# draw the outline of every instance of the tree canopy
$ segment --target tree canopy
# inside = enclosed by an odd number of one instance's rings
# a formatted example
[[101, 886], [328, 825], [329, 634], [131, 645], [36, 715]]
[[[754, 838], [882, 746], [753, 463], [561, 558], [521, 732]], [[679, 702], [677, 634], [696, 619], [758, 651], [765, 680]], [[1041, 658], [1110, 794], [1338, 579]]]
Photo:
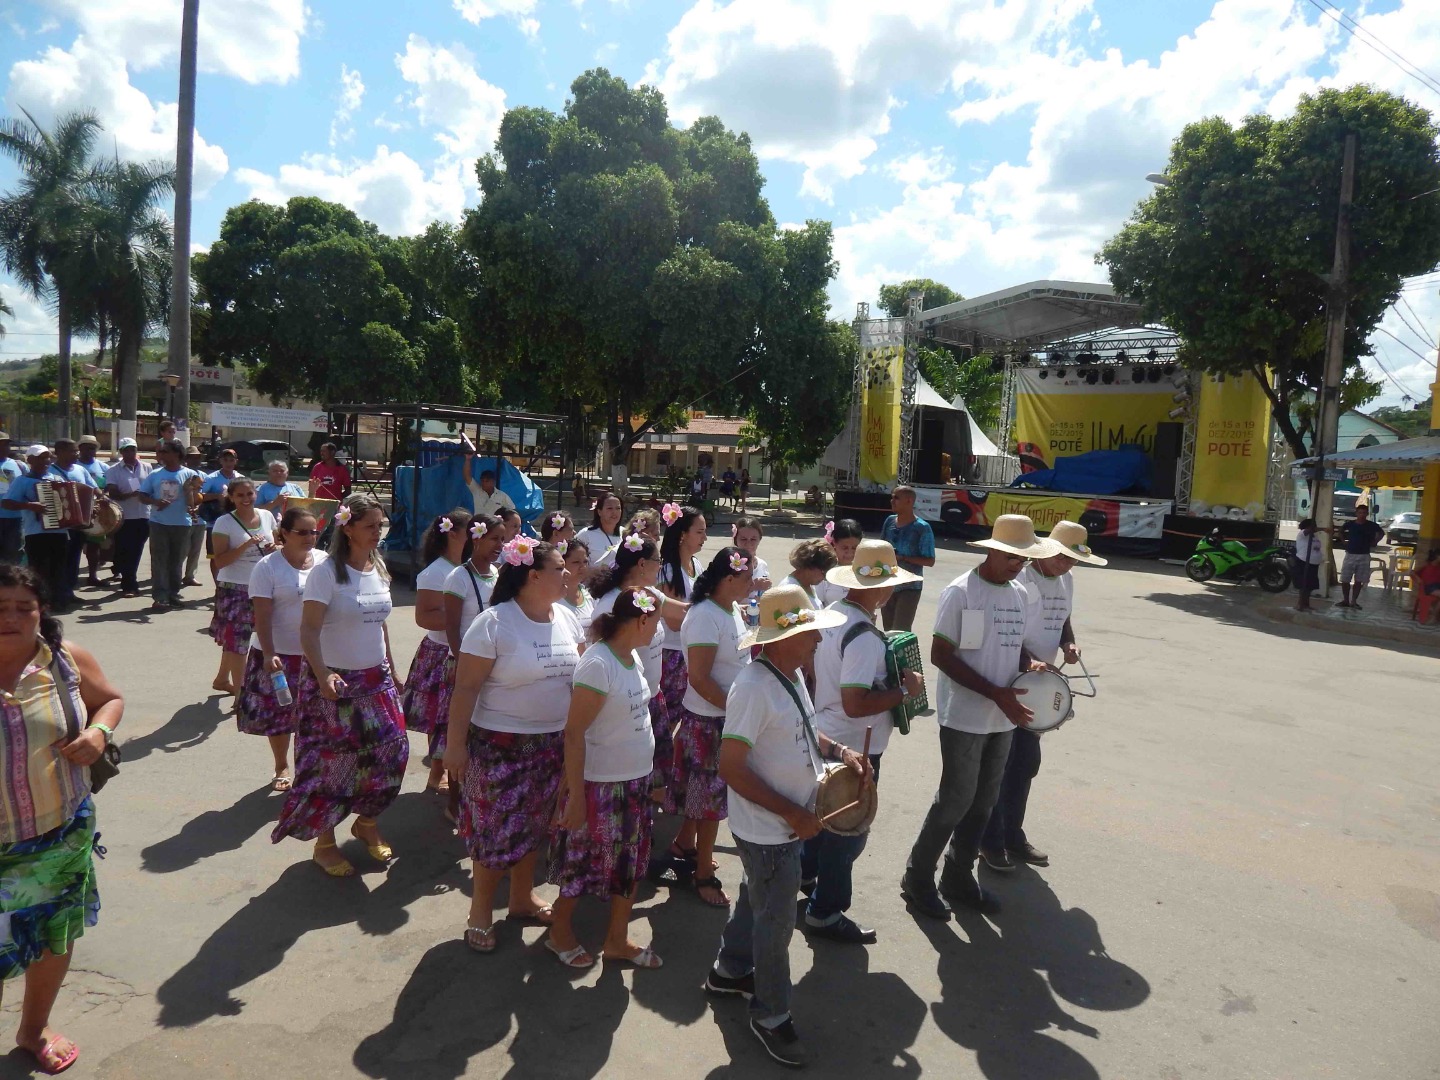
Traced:
[[562, 113], [523, 106], [506, 112], [494, 152], [477, 163], [482, 203], [469, 212], [462, 232], [479, 278], [466, 332], [505, 384], [529, 386], [531, 407], [565, 408], [573, 401], [606, 403], [612, 447], [623, 454], [646, 429], [682, 423], [692, 403], [712, 412], [748, 413], [772, 442], [784, 442], [793, 456], [814, 458], [842, 425], [851, 387], [849, 338], [826, 318], [825, 288], [835, 272], [829, 223], [811, 222], [798, 229], [779, 229], [761, 192], [764, 182], [748, 136], [728, 131], [716, 117], [701, 118], [684, 130], [671, 126], [664, 97], [652, 86], [631, 87], [602, 68], [577, 77]]
[[890, 318], [903, 318], [907, 310], [909, 290], [918, 289], [925, 293], [921, 309], [926, 310], [955, 303], [965, 299], [962, 295], [943, 284], [928, 278], [914, 278], [895, 284], [882, 285], [879, 290], [879, 305]]
[[1348, 384], [1342, 395], [1353, 406], [1366, 397], [1359, 360], [1370, 353], [1368, 339], [1398, 294], [1403, 278], [1431, 271], [1440, 261], [1440, 199], [1422, 197], [1440, 187], [1437, 129], [1429, 113], [1402, 98], [1363, 85], [1304, 96], [1292, 116], [1280, 120], [1257, 114], [1234, 126], [1215, 116], [1187, 126], [1174, 142], [1166, 172], [1168, 183], [1151, 194], [1098, 255], [1117, 290], [1142, 302], [1148, 317], [1172, 327], [1182, 338], [1181, 360], [1188, 366], [1215, 374], [1253, 373], [1273, 403], [1275, 419], [1297, 457], [1311, 452], [1291, 414], [1322, 387], [1328, 281], [1333, 257], [1343, 143], [1347, 132], [1358, 135], [1347, 331], [1344, 348]]

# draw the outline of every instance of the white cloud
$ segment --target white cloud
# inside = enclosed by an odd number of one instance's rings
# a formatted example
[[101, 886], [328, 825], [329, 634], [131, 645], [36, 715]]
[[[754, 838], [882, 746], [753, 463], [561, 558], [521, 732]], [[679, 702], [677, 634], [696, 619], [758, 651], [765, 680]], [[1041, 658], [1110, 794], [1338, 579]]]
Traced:
[[505, 91], [479, 77], [472, 55], [463, 46], [435, 47], [423, 38], [412, 34], [407, 40], [405, 52], [396, 56], [396, 63], [403, 78], [416, 88], [409, 96], [409, 104], [416, 112], [421, 124], [442, 129], [435, 137], [448, 155], [467, 160], [467, 167], [477, 157], [491, 150], [505, 111]]
[[[105, 150], [116, 149], [124, 160], [174, 160], [177, 134], [177, 106], [173, 103], [152, 103], [148, 96], [130, 83], [125, 60], [111, 49], [96, 47], [83, 35], [67, 50], [56, 47], [47, 48], [37, 59], [19, 61], [11, 67], [5, 105], [12, 114], [23, 106], [43, 126], [49, 126], [60, 113], [92, 108], [105, 126]], [[204, 196], [227, 172], [230, 166], [224, 150], [208, 143], [197, 130], [195, 141], [193, 185], [196, 197]]]
[[360, 107], [363, 102], [365, 87], [359, 72], [350, 70], [347, 65], [342, 64], [339, 103], [331, 124], [329, 144], [333, 150], [340, 142], [348, 141], [354, 137], [353, 115]]
[[[249, 83], [286, 83], [300, 74], [300, 39], [306, 32], [309, 13], [303, 0], [225, 0], [200, 4], [198, 40], [200, 70], [230, 75]], [[76, 21], [84, 34], [141, 70], [172, 62], [178, 57], [182, 0], [42, 0], [48, 7]]]
[[25, 293], [11, 280], [0, 274], [0, 296], [14, 312], [14, 316], [0, 316], [0, 325], [4, 326], [6, 333], [0, 337], [0, 360], [13, 360], [53, 353], [58, 349], [55, 317], [43, 301], [34, 300]]
[[334, 156], [310, 155], [297, 164], [284, 164], [273, 175], [249, 168], [236, 169], [235, 180], [248, 189], [249, 197], [280, 204], [295, 196], [307, 195], [341, 203], [390, 234], [413, 235], [422, 232], [434, 220], [457, 222], [464, 208], [466, 191], [459, 162], [438, 162], [428, 174], [420, 164], [403, 152], [392, 152], [382, 144], [370, 160], [343, 160]]
[[453, 0], [454, 8], [464, 20], [477, 25], [486, 18], [510, 17], [527, 37], [535, 37], [539, 30], [539, 22], [531, 16], [537, 5], [537, 0]]

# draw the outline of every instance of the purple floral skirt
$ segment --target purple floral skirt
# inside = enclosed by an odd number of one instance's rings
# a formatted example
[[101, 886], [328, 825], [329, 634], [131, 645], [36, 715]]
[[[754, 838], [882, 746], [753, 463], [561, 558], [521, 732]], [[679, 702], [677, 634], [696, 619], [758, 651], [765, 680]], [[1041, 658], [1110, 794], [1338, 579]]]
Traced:
[[684, 650], [664, 649], [662, 657], [662, 670], [660, 682], [660, 692], [664, 699], [672, 718], [679, 716], [688, 682], [688, 673]]
[[237, 704], [237, 726], [242, 734], [266, 736], [290, 734], [296, 731], [301, 713], [300, 685], [307, 672], [304, 656], [278, 654], [293, 698], [291, 706], [281, 706], [275, 699], [271, 675], [265, 669], [263, 654], [253, 647], [248, 653]]
[[459, 834], [472, 859], [488, 870], [504, 870], [538, 849], [550, 833], [557, 794], [563, 777], [564, 732], [527, 735], [491, 731], [470, 725], [467, 769], [463, 780]]
[[[585, 782], [586, 828], [572, 832], [555, 828], [550, 844], [547, 880], [559, 886], [561, 897], [592, 895], [604, 898], [632, 896], [636, 881], [647, 871], [651, 846], [652, 822], [649, 776], [626, 781], [612, 782]], [[560, 797], [561, 814], [568, 796], [563, 791]]]
[[443, 727], [447, 724], [450, 700], [453, 690], [455, 665], [449, 654], [448, 646], [436, 643], [426, 636], [421, 642], [412, 661], [402, 698], [402, 706], [408, 731], [432, 734], [437, 725]]
[[718, 762], [725, 717], [706, 716], [681, 708], [674, 740], [674, 774], [669, 791], [670, 809], [688, 820], [724, 820], [728, 815], [727, 788], [718, 771]]
[[670, 790], [674, 769], [674, 742], [675, 724], [667, 702], [662, 694], [655, 694], [650, 698], [649, 709], [655, 743], [651, 781], [652, 788]]
[[292, 692], [302, 707], [297, 728], [295, 778], [271, 837], [274, 843], [289, 835], [303, 840], [314, 839], [352, 813], [375, 818], [392, 804], [399, 793], [409, 756], [409, 745], [393, 679], [386, 664], [359, 670], [331, 669], [347, 684], [339, 701], [325, 700], [308, 665], [299, 684]]
[[254, 629], [252, 607], [247, 586], [218, 582], [209, 630], [210, 636], [224, 651], [244, 656], [249, 651], [251, 638]]

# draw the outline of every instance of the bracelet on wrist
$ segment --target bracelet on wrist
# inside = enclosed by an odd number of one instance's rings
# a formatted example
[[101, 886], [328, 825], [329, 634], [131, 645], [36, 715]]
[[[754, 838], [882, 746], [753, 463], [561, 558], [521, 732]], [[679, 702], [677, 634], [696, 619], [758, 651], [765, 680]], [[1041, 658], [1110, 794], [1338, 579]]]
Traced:
[[88, 727], [92, 729], [97, 729], [103, 733], [105, 741], [107, 747], [113, 742], [114, 732], [112, 728], [102, 723], [91, 723]]

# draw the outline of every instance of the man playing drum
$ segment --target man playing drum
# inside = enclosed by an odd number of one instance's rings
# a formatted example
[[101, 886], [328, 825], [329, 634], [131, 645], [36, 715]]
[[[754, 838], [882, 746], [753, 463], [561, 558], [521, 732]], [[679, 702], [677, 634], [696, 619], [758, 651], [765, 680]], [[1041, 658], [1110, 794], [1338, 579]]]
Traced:
[[[824, 633], [815, 656], [817, 729], [831, 739], [849, 745], [864, 745], [866, 729], [871, 729], [870, 764], [877, 780], [882, 755], [889, 741], [893, 724], [889, 710], [924, 690], [919, 674], [905, 671], [903, 688], [887, 689], [886, 636], [874, 626], [874, 614], [890, 597], [896, 585], [921, 579], [899, 567], [893, 547], [881, 540], [861, 540], [852, 565], [835, 567], [826, 572], [826, 581], [848, 591], [833, 609], [845, 615], [845, 623]], [[852, 866], [865, 847], [868, 832], [852, 836], [823, 831], [805, 843], [802, 853], [802, 890], [810, 893], [805, 922], [808, 934], [847, 943], [869, 944], [876, 940], [875, 930], [861, 927], [845, 915], [852, 900]]]
[[[947, 900], [986, 912], [998, 910], [998, 904], [976, 881], [973, 870], [982, 834], [996, 800], [1014, 729], [1027, 725], [1033, 714], [1010, 684], [1028, 661], [1024, 646], [1026, 618], [1026, 591], [1016, 580], [1029, 559], [1046, 559], [1061, 550], [1057, 542], [1036, 537], [1031, 519], [1023, 515], [1002, 515], [995, 521], [990, 538], [974, 543], [988, 551], [984, 562], [947, 585], [940, 598], [930, 660], [939, 670], [937, 702], [942, 769], [940, 786], [911, 851], [901, 886], [902, 895], [915, 912], [945, 921], [951, 915]], [[943, 850], [947, 860], [937, 892], [934, 876]]]
[[821, 631], [842, 623], [840, 612], [814, 609], [804, 589], [794, 585], [771, 588], [758, 599], [758, 627], [740, 638], [740, 649], [761, 645], [759, 660], [742, 668], [728, 692], [718, 771], [729, 788], [729, 823], [745, 874], [706, 987], [710, 992], [748, 997], [751, 1029], [773, 1059], [794, 1068], [804, 1064], [806, 1055], [790, 1016], [791, 985], [788, 950], [795, 923], [795, 899], [800, 883], [800, 846], [823, 827], [813, 809], [825, 761], [839, 761], [863, 776], [869, 767], [862, 755], [814, 730], [812, 704], [799, 671], [813, 659]]
[[[1088, 530], [1076, 523], [1061, 520], [1048, 536], [1063, 548], [1060, 553], [1031, 563], [1018, 578], [1027, 592], [1026, 650], [1034, 659], [1052, 664], [1060, 656], [1066, 664], [1079, 663], [1080, 655], [1071, 623], [1074, 585], [1070, 570], [1079, 562], [1105, 567], [1107, 561], [1093, 554], [1088, 545]], [[1023, 826], [1030, 788], [1041, 762], [1041, 734], [1019, 727], [1014, 732], [1000, 791], [981, 843], [981, 858], [992, 871], [1013, 872], [1017, 860], [1036, 866], [1049, 866], [1049, 856], [1035, 848], [1027, 839]]]

